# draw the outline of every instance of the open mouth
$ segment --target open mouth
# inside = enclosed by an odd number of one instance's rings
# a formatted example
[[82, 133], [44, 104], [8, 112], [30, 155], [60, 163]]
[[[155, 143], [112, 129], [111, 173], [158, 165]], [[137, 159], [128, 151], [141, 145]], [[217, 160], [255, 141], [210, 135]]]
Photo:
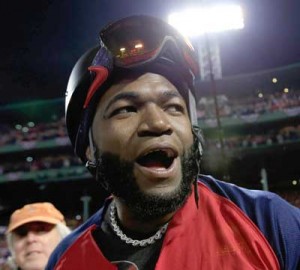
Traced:
[[136, 162], [140, 165], [144, 167], [151, 168], [163, 168], [168, 169], [172, 164], [177, 155], [174, 150], [170, 149], [156, 149], [146, 153], [138, 158]]

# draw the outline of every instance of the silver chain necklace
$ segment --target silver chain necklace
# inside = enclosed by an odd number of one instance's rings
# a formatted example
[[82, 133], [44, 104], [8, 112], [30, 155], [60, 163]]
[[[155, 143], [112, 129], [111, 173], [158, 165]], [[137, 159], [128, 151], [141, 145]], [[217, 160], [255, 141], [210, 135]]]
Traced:
[[150, 245], [154, 243], [158, 240], [162, 238], [162, 237], [166, 231], [168, 226], [168, 222], [160, 228], [154, 235], [146, 239], [140, 240], [135, 240], [127, 236], [121, 229], [118, 225], [116, 219], [116, 207], [114, 203], [112, 203], [110, 209], [110, 222], [113, 230], [118, 237], [127, 244], [129, 244], [136, 247], [137, 246], [144, 247], [148, 245]]

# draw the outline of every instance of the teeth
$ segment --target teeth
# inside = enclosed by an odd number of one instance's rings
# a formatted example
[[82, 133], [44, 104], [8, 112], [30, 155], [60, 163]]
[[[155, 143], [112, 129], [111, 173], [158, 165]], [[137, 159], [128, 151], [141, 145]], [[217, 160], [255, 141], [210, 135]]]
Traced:
[[172, 149], [154, 149], [144, 154], [143, 156], [145, 156], [155, 152], [164, 152], [168, 158], [172, 158], [176, 156], [174, 155], [176, 155]]
[[168, 148], [163, 148], [159, 149], [153, 149], [141, 156], [135, 161], [142, 166], [149, 167], [163, 167], [167, 168], [172, 164], [173, 160], [177, 157], [177, 153], [172, 149]]
[[168, 149], [165, 151], [169, 159], [170, 158], [171, 158], [175, 156], [175, 153], [170, 149]]

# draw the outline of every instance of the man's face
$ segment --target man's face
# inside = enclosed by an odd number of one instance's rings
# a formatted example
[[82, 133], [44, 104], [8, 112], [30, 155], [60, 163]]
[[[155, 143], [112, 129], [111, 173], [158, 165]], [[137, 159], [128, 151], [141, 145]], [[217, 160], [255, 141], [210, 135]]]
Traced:
[[61, 239], [57, 229], [54, 225], [42, 222], [32, 222], [21, 226], [12, 232], [12, 241], [14, 253], [15, 260], [18, 266], [23, 270], [40, 270], [44, 269], [48, 261], [50, 255]]
[[[129, 205], [135, 203], [130, 201], [134, 190], [127, 190], [128, 196], [123, 195], [125, 191], [116, 190], [120, 185], [128, 188], [135, 188], [124, 183], [124, 179], [133, 179], [137, 192], [155, 201], [176, 196], [184, 189], [189, 189], [184, 192], [189, 192], [192, 179], [188, 179], [187, 187], [183, 187], [183, 155], [188, 156], [193, 142], [191, 126], [185, 102], [175, 87], [165, 78], [157, 74], [147, 73], [130, 82], [113, 85], [100, 100], [92, 125], [93, 137], [100, 156], [100, 168], [101, 178], [105, 178], [109, 185], [113, 194], [123, 199]], [[118, 166], [112, 169], [112, 165]], [[121, 170], [121, 174], [115, 173]], [[114, 179], [118, 177], [123, 179]]]

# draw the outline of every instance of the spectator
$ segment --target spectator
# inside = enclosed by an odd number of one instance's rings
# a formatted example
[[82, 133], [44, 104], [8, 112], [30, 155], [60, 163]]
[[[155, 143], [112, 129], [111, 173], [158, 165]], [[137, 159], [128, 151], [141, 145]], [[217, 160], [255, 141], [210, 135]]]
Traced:
[[52, 203], [46, 202], [36, 203], [28, 204], [17, 210], [11, 215], [6, 235], [7, 243], [11, 256], [8, 261], [7, 265], [11, 265], [14, 264], [18, 269], [25, 270], [41, 270], [45, 269], [48, 259], [53, 250], [60, 241], [63, 238], [70, 233], [70, 229], [66, 226], [64, 218], [61, 212], [54, 207]]

